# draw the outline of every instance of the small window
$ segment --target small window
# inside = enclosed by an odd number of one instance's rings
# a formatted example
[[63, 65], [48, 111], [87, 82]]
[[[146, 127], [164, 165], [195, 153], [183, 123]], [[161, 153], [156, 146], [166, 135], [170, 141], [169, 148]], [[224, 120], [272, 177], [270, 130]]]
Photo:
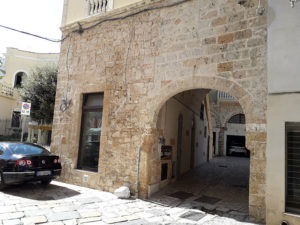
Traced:
[[204, 104], [201, 104], [200, 115], [200, 119], [203, 120], [204, 120]]
[[286, 197], [285, 208], [286, 212], [300, 214], [300, 123], [294, 123], [288, 122], [285, 124], [286, 132], [286, 194], [285, 192]]
[[245, 124], [245, 115], [243, 114], [237, 114], [233, 116], [229, 119], [228, 123], [241, 124]]
[[20, 72], [15, 75], [15, 80], [14, 87], [17, 88], [21, 88], [23, 85], [27, 77], [26, 73], [22, 72]]
[[96, 172], [98, 171], [98, 165], [100, 145], [100, 141], [102, 122], [103, 100], [103, 93], [98, 94], [87, 94], [83, 95], [82, 116], [81, 126], [80, 143], [78, 159], [78, 164], [77, 168], [80, 169]]
[[21, 115], [20, 117], [20, 112], [14, 111], [13, 110], [11, 125], [12, 128], [19, 128], [20, 126], [20, 119]]

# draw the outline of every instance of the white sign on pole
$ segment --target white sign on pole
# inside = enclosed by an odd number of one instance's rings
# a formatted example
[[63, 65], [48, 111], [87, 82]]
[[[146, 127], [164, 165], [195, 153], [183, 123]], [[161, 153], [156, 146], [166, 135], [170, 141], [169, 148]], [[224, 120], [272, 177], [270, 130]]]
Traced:
[[31, 104], [32, 103], [22, 102], [21, 115], [26, 115], [30, 116]]

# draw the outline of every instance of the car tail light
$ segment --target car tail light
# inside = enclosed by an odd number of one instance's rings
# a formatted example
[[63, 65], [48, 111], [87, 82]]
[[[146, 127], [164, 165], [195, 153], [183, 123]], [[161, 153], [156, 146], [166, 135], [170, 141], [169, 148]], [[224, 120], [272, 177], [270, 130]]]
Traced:
[[26, 161], [24, 160], [17, 160], [17, 165], [20, 166], [26, 166]]
[[59, 164], [60, 163], [60, 159], [58, 158], [56, 159], [54, 159], [53, 163], [55, 164]]

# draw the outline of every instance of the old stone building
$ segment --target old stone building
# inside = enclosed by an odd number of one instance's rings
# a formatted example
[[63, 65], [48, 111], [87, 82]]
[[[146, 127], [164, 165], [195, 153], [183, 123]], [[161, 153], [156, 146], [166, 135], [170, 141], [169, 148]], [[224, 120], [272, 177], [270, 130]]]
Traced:
[[[20, 140], [21, 130], [21, 109], [22, 101], [20, 96], [19, 91], [22, 86], [22, 84], [27, 78], [31, 76], [32, 72], [37, 66], [54, 65], [58, 63], [59, 53], [41, 53], [26, 51], [14, 48], [7, 48], [5, 55], [5, 61], [3, 57], [3, 66], [4, 67], [0, 66], [0, 70], [2, 67], [5, 73], [0, 81], [0, 101], [1, 105], [0, 110], [0, 135], [7, 136], [13, 135], [15, 139]], [[26, 125], [24, 130], [27, 130], [27, 125]], [[29, 122], [29, 119], [26, 121]]]
[[214, 142], [214, 155], [219, 156], [223, 156], [230, 155], [228, 151], [229, 151], [230, 146], [234, 145], [234, 143], [238, 146], [245, 146], [245, 133], [246, 129], [245, 124], [245, 117], [242, 108], [239, 103], [235, 98], [231, 96], [226, 93], [218, 91], [212, 91], [209, 93], [210, 103], [210, 109], [212, 121], [213, 134]]
[[[65, 0], [65, 4], [62, 28], [63, 36], [60, 60], [60, 71], [57, 91], [53, 134], [51, 150], [61, 156], [63, 164], [62, 181], [110, 191], [124, 185], [129, 186], [132, 193], [142, 198], [148, 197], [164, 185], [161, 180], [164, 163], [173, 169], [166, 172], [167, 181], [176, 178], [192, 168], [211, 159], [215, 155], [224, 155], [224, 137], [230, 135], [223, 129], [230, 117], [239, 114], [244, 116], [245, 124], [239, 128], [230, 128], [245, 137], [246, 146], [250, 151], [249, 202], [249, 214], [259, 220], [267, 219], [267, 224], [278, 224], [284, 219], [298, 220], [293, 215], [285, 214], [284, 191], [285, 176], [284, 171], [285, 133], [284, 122], [286, 118], [281, 114], [280, 125], [277, 116], [284, 109], [278, 109], [277, 97], [282, 107], [287, 101], [289, 108], [299, 98], [298, 94], [269, 96], [268, 85], [272, 84], [276, 93], [290, 92], [288, 82], [280, 82], [280, 74], [285, 70], [278, 70], [275, 77], [267, 71], [274, 71], [273, 65], [281, 66], [278, 60], [284, 59], [268, 57], [275, 52], [276, 44], [281, 43], [283, 52], [289, 56], [291, 48], [285, 41], [272, 39], [273, 35], [279, 33], [283, 26], [276, 16], [281, 15], [290, 21], [288, 29], [293, 30], [295, 26], [299, 29], [299, 22], [294, 22], [300, 7], [290, 8], [289, 2], [275, 0], [268, 5], [267, 1], [251, 0], [199, 0], [85, 1]], [[223, 109], [229, 106], [228, 117], [220, 115], [218, 108], [208, 94], [212, 90], [223, 92], [236, 99], [234, 103], [224, 104]], [[267, 121], [268, 127], [280, 127], [281, 132], [274, 135], [280, 135], [280, 148], [276, 155], [271, 148], [267, 155]], [[290, 75], [295, 82], [293, 92], [299, 91], [299, 80], [296, 69]], [[217, 132], [219, 149], [223, 148], [223, 153], [214, 151], [215, 144], [213, 132]], [[171, 148], [172, 155], [168, 160], [162, 161], [162, 151], [167, 154]], [[290, 122], [299, 121], [299, 116], [292, 114]], [[280, 179], [274, 180], [274, 170], [280, 174]], [[293, 50], [293, 62], [300, 57]], [[273, 130], [268, 135], [270, 141], [274, 139]], [[191, 138], [193, 132], [199, 134], [195, 140]], [[299, 44], [298, 40], [292, 39], [293, 43]], [[277, 148], [273, 143], [269, 145]]]

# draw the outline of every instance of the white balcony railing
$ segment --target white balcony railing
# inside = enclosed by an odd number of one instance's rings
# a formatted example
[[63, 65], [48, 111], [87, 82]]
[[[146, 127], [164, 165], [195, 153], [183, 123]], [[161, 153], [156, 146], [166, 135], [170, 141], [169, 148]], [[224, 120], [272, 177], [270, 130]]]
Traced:
[[14, 97], [14, 89], [5, 85], [1, 84], [0, 85], [0, 96], [3, 95], [1, 96]]
[[86, 5], [87, 15], [89, 16], [98, 14], [103, 13], [104, 13], [113, 9], [113, 0], [86, 0]]
[[236, 99], [232, 96], [224, 92], [218, 91], [218, 100], [221, 101], [236, 101]]

